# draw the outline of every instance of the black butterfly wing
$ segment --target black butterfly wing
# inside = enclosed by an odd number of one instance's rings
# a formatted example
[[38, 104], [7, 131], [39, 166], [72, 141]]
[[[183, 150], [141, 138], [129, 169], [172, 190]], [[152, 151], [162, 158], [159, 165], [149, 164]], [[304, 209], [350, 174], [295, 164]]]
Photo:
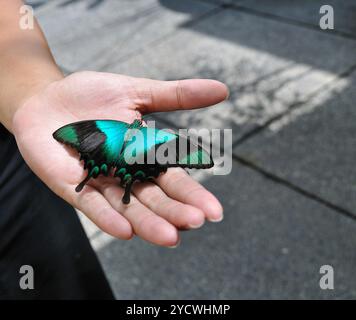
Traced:
[[81, 157], [84, 161], [84, 169], [88, 168], [88, 175], [84, 181], [77, 186], [76, 190], [79, 192], [91, 177], [97, 177], [100, 173], [107, 175], [111, 167], [115, 167], [118, 159], [123, 148], [124, 147], [125, 135], [130, 125], [124, 122], [112, 120], [89, 120], [69, 124], [60, 128], [53, 133], [53, 137], [58, 141], [74, 148], [79, 152]]

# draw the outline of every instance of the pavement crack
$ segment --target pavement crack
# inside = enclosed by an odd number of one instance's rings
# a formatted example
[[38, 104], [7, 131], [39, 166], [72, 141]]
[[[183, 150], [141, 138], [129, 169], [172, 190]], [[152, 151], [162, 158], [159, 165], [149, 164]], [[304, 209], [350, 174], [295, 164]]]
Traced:
[[300, 194], [324, 206], [334, 210], [343, 215], [356, 221], [356, 215], [350, 211], [321, 197], [320, 196], [301, 187], [271, 172], [240, 156], [233, 154], [232, 156], [235, 161], [259, 173], [263, 176], [268, 179]]

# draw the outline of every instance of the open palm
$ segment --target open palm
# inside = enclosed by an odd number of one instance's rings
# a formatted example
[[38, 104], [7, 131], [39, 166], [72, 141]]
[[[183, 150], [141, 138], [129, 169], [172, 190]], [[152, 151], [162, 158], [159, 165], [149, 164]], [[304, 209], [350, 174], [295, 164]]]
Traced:
[[51, 83], [45, 89], [28, 99], [16, 113], [13, 122], [13, 130], [20, 150], [25, 160], [34, 172], [57, 194], [84, 213], [102, 230], [120, 239], [130, 239], [134, 233], [146, 240], [159, 245], [174, 246], [179, 242], [178, 229], [196, 228], [202, 225], [205, 220], [218, 221], [222, 219], [222, 207], [213, 195], [192, 179], [180, 168], [172, 168], [158, 178], [155, 183], [148, 182], [134, 184], [130, 205], [124, 205], [121, 201], [124, 191], [113, 178], [103, 177], [93, 180], [79, 193], [75, 193], [75, 187], [86, 175], [76, 153], [53, 139], [51, 134], [62, 125], [81, 120], [112, 119], [129, 122], [146, 113], [203, 107], [217, 103], [225, 99], [228, 93], [225, 85], [213, 80], [187, 80], [167, 82], [135, 78], [113, 74], [92, 72], [79, 72], [71, 75], [62, 80]]

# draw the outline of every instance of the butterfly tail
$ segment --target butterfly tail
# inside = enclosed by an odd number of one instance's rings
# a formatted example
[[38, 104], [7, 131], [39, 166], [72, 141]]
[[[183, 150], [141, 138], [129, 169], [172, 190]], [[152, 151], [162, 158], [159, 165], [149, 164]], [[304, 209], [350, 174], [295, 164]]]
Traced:
[[185, 168], [192, 168], [201, 169], [210, 168], [214, 166], [214, 162], [210, 152], [203, 148], [201, 144], [183, 136], [179, 136], [176, 149], [176, 156], [177, 166]]

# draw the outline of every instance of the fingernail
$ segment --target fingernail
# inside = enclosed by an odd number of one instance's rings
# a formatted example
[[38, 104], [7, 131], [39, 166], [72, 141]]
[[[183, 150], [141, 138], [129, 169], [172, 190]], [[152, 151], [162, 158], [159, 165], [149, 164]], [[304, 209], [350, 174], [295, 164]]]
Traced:
[[177, 248], [180, 244], [181, 240], [179, 239], [177, 243], [175, 244], [177, 245], [172, 246], [168, 246], [168, 248], [173, 249]]
[[218, 218], [214, 219], [213, 218], [207, 219], [211, 222], [217, 223], [222, 221], [224, 217], [223, 214]]
[[191, 229], [197, 229], [203, 226], [205, 221], [200, 222], [202, 223], [196, 224], [190, 224], [187, 226]]
[[227, 95], [225, 99], [225, 101], [229, 99], [230, 95], [230, 90], [226, 85], [227, 91]]

